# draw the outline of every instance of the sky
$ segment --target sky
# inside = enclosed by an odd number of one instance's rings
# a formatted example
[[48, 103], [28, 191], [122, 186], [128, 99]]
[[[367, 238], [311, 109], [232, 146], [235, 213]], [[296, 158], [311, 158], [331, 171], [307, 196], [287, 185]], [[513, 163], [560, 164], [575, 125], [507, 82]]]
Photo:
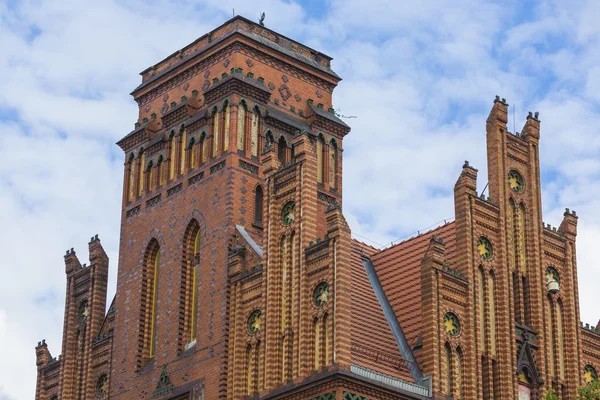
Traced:
[[256, 20], [264, 10], [266, 26], [334, 57], [333, 69], [344, 78], [334, 93], [334, 106], [353, 128], [344, 142], [344, 212], [356, 237], [380, 248], [453, 217], [453, 187], [465, 159], [479, 170], [479, 191], [486, 184], [485, 121], [495, 95], [507, 98], [519, 132], [529, 111], [539, 111], [542, 124], [540, 144], [544, 221], [558, 227], [566, 206], [579, 214], [578, 255], [581, 320], [595, 324], [600, 319], [598, 285], [600, 274], [594, 248], [600, 240], [600, 15], [599, 1], [516, 1], [433, 0], [416, 2], [345, 0], [269, 1], [101, 0], [0, 0], [0, 220], [4, 227], [1, 240], [0, 341], [0, 400], [32, 399], [35, 389], [35, 344], [45, 337], [54, 356], [60, 354], [65, 282], [63, 257], [65, 250], [74, 246], [82, 262], [86, 262], [89, 237], [98, 234], [111, 260], [109, 303], [115, 290], [118, 253], [123, 156], [115, 142], [134, 128], [138, 107], [128, 93], [142, 81], [138, 73], [226, 21], [234, 13]]

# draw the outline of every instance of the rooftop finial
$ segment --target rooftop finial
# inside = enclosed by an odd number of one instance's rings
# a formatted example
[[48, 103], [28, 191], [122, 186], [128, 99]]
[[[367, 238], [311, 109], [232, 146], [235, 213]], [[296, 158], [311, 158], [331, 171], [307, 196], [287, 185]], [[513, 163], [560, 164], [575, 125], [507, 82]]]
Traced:
[[260, 16], [260, 18], [259, 22], [261, 26], [264, 26], [264, 22], [265, 16], [266, 16], [264, 12], [262, 12]]

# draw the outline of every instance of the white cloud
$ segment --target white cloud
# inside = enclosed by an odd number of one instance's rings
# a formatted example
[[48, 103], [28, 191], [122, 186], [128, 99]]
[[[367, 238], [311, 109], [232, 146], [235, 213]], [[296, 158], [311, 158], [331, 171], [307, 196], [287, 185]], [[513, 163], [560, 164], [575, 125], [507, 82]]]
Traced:
[[287, 1], [271, 0], [259, 3], [211, 1], [199, 3], [184, 0], [70, 1], [29, 0], [0, 3], [0, 217], [7, 233], [1, 242], [3, 289], [0, 293], [0, 353], [12, 362], [0, 367], [0, 398], [23, 399], [32, 397], [35, 383], [34, 345], [45, 336], [54, 355], [60, 353], [65, 279], [61, 256], [66, 248], [75, 247], [83, 263], [87, 259], [87, 238], [98, 232], [112, 262], [110, 289], [114, 294], [117, 261], [123, 154], [113, 143], [131, 129], [137, 117], [135, 104], [127, 93], [141, 82], [138, 73], [230, 18], [232, 9], [254, 20], [265, 10], [267, 26], [334, 56], [334, 69], [344, 78], [333, 100], [343, 114], [358, 117], [347, 121], [354, 128], [344, 142], [344, 209], [354, 233], [384, 244], [453, 216], [453, 187], [465, 158], [479, 170], [479, 189], [486, 184], [485, 120], [495, 93], [517, 105], [517, 131], [528, 109], [541, 111], [542, 124], [541, 150], [545, 221], [558, 226], [565, 206], [577, 210], [580, 217], [578, 256], [582, 320], [596, 323], [598, 296], [594, 284], [599, 279], [593, 246], [600, 240], [600, 140], [598, 136], [599, 40], [597, 1], [576, 4], [557, 1], [537, 4], [521, 21], [512, 9], [489, 2], [463, 0], [451, 3], [441, 0], [413, 3], [384, 1], [332, 0], [320, 11]]

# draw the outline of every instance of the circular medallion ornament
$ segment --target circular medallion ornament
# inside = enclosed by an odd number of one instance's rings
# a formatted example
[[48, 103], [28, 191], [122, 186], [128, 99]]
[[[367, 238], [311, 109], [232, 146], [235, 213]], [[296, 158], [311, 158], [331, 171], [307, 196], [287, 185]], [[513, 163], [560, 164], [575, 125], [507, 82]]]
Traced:
[[261, 311], [259, 310], [254, 310], [250, 315], [248, 319], [248, 331], [251, 335], [255, 335], [261, 328]]
[[590, 365], [586, 365], [584, 368], [584, 372], [583, 376], [586, 383], [588, 384], [592, 382], [592, 381], [596, 381], [598, 378], [597, 372], [594, 367]]
[[282, 220], [283, 224], [288, 225], [290, 225], [295, 219], [295, 203], [292, 201], [286, 204], [283, 208], [282, 213]]
[[145, 111], [148, 112], [149, 111], [151, 107], [149, 103], [145, 108]]
[[316, 287], [313, 294], [313, 301], [315, 306], [320, 308], [321, 307], [325, 305], [328, 301], [329, 297], [329, 286], [327, 282], [320, 282]]
[[484, 260], [488, 260], [492, 257], [493, 253], [492, 250], [492, 246], [490, 242], [487, 238], [482, 236], [478, 240], [477, 245], [477, 249], [480, 255]]
[[83, 321], [87, 318], [88, 314], [88, 305], [87, 301], [85, 301], [81, 303], [79, 308], [78, 311], [78, 317], [79, 321]]
[[460, 332], [460, 322], [458, 318], [454, 313], [449, 312], [445, 314], [444, 319], [444, 326], [446, 333], [453, 337], [457, 336]]
[[106, 374], [101, 374], [97, 381], [96, 388], [96, 394], [97, 398], [104, 398], [108, 392], [108, 379]]
[[185, 91], [189, 88], [189, 84], [187, 81], [183, 86], [183, 90]]
[[520, 194], [523, 190], [523, 181], [522, 177], [517, 171], [513, 170], [509, 172], [508, 177], [508, 181], [510, 188], [514, 191]]

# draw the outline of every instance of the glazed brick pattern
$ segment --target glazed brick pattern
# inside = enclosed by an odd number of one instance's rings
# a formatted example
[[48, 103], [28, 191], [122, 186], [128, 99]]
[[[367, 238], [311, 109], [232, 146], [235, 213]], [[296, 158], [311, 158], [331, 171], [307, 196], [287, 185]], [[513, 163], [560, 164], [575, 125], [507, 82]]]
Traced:
[[[124, 151], [124, 180], [117, 293], [105, 315], [108, 260], [96, 236], [89, 241], [90, 266], [82, 265], [73, 250], [65, 255], [67, 286], [61, 359], [52, 357], [44, 341], [36, 346], [36, 400], [93, 398], [130, 399], [168, 398], [173, 399], [420, 399], [424, 397], [372, 381], [350, 371], [353, 365], [378, 374], [414, 383], [361, 258], [369, 257], [395, 316], [426, 380], [431, 382], [433, 399], [518, 399], [517, 371], [527, 366], [535, 376], [532, 398], [538, 398], [549, 386], [560, 390], [564, 399], [573, 398], [577, 386], [583, 383], [583, 369], [587, 364], [600, 371], [600, 336], [597, 330], [579, 325], [576, 255], [577, 215], [567, 209], [558, 229], [542, 223], [539, 157], [540, 120], [530, 113], [520, 135], [507, 131], [508, 104], [497, 97], [486, 123], [489, 197], [477, 195], [477, 170], [466, 162], [455, 186], [455, 221], [381, 251], [352, 239], [341, 210], [343, 139], [350, 129], [332, 113], [332, 93], [339, 79], [330, 69], [330, 58], [238, 16], [142, 73], [142, 84], [132, 93], [140, 108], [136, 128], [117, 143]], [[197, 335], [195, 343], [185, 343], [188, 295], [181, 284], [190, 280], [182, 265], [186, 230], [195, 219], [201, 230], [196, 303]], [[144, 291], [143, 269], [148, 247], [153, 240], [160, 245], [160, 261], [157, 276], [155, 357], [147, 359], [149, 332], [140, 324], [142, 303], [149, 293]], [[323, 182], [317, 182], [317, 137], [322, 134], [327, 144], [334, 138], [338, 146], [334, 186], [329, 180], [329, 144], [324, 145]], [[550, 372], [549, 364], [559, 362], [558, 319], [547, 314], [547, 301], [563, 308], [564, 377]], [[560, 293], [548, 295], [544, 275], [550, 265], [560, 274]], [[314, 305], [313, 290], [325, 281], [329, 285], [328, 300], [321, 308]], [[458, 317], [461, 331], [453, 337], [446, 332], [443, 318], [449, 311]], [[509, 171], [518, 171], [524, 182], [524, 191], [515, 192], [506, 184]], [[483, 259], [476, 244], [482, 235], [492, 243], [493, 255]], [[295, 202], [295, 217], [289, 225], [282, 222], [283, 207], [289, 202]], [[261, 323], [255, 335], [248, 329], [249, 314], [261, 311]], [[524, 225], [516, 225], [511, 204], [523, 206]], [[255, 192], [260, 185], [264, 195], [262, 210], [256, 210]], [[106, 374], [108, 393], [98, 393], [97, 381]], [[238, 106], [247, 105], [245, 124], [238, 124]], [[238, 150], [238, 126], [244, 128], [243, 150]], [[252, 149], [252, 120], [257, 120], [255, 153]], [[516, 323], [518, 314], [526, 318], [527, 328]], [[169, 382], [158, 382], [164, 367]], [[526, 348], [533, 358], [517, 358]], [[518, 286], [512, 278], [513, 268], [518, 275]], [[486, 281], [479, 283], [480, 269]]]

